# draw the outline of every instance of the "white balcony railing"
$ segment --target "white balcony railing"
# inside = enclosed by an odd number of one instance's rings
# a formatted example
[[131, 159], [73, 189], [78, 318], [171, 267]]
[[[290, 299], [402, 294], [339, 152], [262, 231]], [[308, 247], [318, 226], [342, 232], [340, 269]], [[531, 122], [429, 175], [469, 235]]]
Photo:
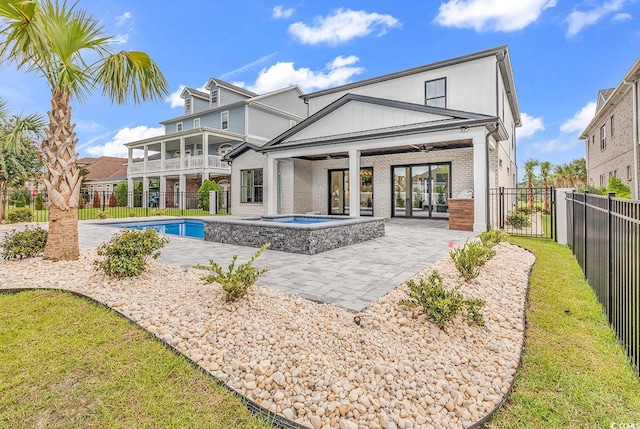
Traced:
[[[173, 158], [164, 160], [164, 169], [162, 166], [162, 161], [158, 160], [135, 162], [129, 166], [129, 174], [151, 173], [174, 172], [185, 170], [203, 169], [203, 162], [204, 160], [202, 156], [190, 156], [182, 158]], [[206, 168], [213, 169], [222, 170], [230, 172], [231, 168], [226, 162], [222, 162], [222, 157], [213, 155], [208, 155]]]

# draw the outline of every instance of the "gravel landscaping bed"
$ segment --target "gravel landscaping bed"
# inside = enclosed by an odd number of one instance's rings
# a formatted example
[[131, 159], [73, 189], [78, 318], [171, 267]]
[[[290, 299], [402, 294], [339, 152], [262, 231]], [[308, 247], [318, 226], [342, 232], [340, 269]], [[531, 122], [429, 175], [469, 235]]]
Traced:
[[529, 272], [535, 256], [518, 247], [503, 242], [495, 247], [496, 256], [485, 265], [479, 277], [469, 284], [464, 283], [447, 255], [418, 275], [425, 277], [436, 268], [447, 286], [463, 285], [460, 290], [467, 298], [481, 298], [488, 302], [483, 311], [487, 327], [482, 328], [457, 318], [444, 331], [429, 321], [421, 309], [399, 306], [398, 301], [406, 296], [404, 286], [400, 286], [358, 314], [333, 305], [321, 304], [265, 287], [252, 287], [245, 298], [226, 304], [220, 285], [204, 285], [200, 278], [204, 272], [151, 261], [149, 270], [137, 279], [115, 280], [94, 269], [95, 249], [85, 250], [79, 261], [53, 263], [37, 258], [20, 261], [0, 261], [0, 288], [56, 288], [80, 292], [116, 309], [179, 350], [237, 391], [268, 409], [312, 428], [337, 427], [342, 429], [377, 428], [466, 427], [480, 420], [498, 404], [510, 387], [518, 365], [524, 334], [524, 311]]

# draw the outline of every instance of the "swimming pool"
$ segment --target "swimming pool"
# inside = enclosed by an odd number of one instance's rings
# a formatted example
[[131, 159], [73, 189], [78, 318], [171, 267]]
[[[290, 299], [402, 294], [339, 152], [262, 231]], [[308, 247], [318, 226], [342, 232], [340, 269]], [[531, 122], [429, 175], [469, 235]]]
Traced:
[[176, 220], [154, 221], [121, 222], [117, 223], [108, 223], [104, 225], [122, 228], [128, 228], [140, 230], [151, 228], [155, 229], [158, 233], [204, 239], [204, 222], [200, 220], [184, 219], [174, 219]]

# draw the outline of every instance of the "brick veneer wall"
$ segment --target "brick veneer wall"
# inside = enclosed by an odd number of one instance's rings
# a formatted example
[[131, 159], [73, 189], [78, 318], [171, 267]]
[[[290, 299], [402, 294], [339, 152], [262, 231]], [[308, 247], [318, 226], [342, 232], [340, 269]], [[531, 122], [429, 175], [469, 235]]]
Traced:
[[[266, 155], [258, 153], [252, 150], [248, 150], [241, 155], [234, 159], [232, 166], [231, 191], [231, 214], [237, 216], [249, 216], [262, 215], [267, 213], [267, 206], [268, 190], [266, 184], [267, 160]], [[248, 169], [255, 169], [262, 168], [264, 173], [263, 196], [263, 203], [241, 203], [241, 171]]]

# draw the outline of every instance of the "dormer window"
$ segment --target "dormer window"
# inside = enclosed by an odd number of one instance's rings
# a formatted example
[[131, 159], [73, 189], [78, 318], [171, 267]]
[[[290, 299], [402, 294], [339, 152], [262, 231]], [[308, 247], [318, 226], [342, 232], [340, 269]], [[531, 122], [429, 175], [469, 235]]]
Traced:
[[432, 80], [425, 82], [425, 105], [428, 106], [443, 108], [446, 108], [446, 78], [442, 78], [438, 79]]
[[185, 111], [185, 115], [188, 115], [192, 113], [192, 101], [189, 97], [187, 100], [186, 98], [184, 103]]
[[217, 106], [218, 96], [217, 98], [218, 93], [217, 86], [216, 88], [212, 88], [210, 91], [210, 107], [214, 107]]
[[228, 111], [226, 111], [221, 113], [221, 129], [223, 130], [227, 130], [229, 127]]
[[183, 124], [184, 123], [180, 122], [176, 124], [176, 132], [180, 132], [183, 131]]
[[200, 118], [195, 118], [193, 121], [193, 128], [195, 129], [200, 128]]

